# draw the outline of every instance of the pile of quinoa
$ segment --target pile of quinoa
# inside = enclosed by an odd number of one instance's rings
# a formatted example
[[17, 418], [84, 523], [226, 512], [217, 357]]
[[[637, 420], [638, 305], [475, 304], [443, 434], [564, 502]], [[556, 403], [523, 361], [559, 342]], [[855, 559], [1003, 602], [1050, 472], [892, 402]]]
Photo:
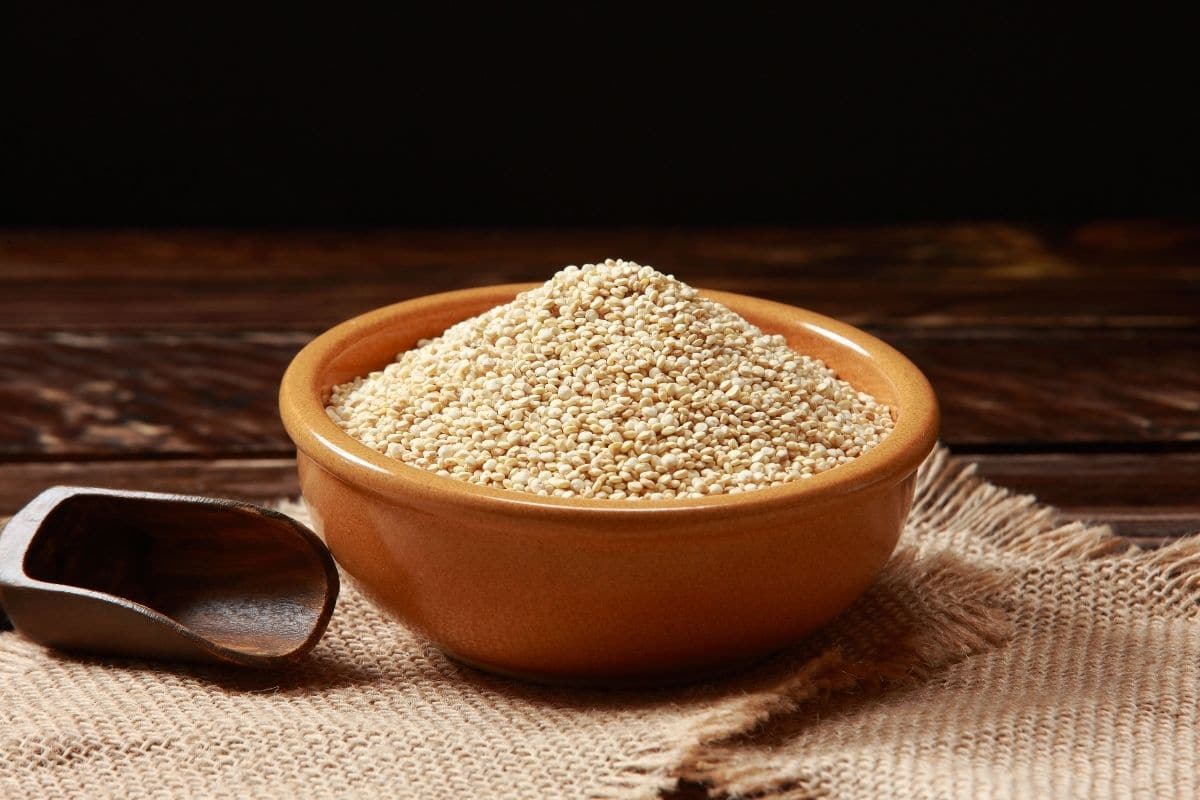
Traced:
[[750, 491], [816, 475], [857, 458], [883, 440], [893, 428], [889, 408], [835, 376], [821, 361], [792, 351], [782, 336], [765, 334], [735, 313], [670, 276], [629, 261], [608, 260], [601, 264], [566, 267], [543, 285], [416, 345], [382, 370], [334, 388], [326, 411], [332, 420], [356, 439], [388, 456], [441, 475], [483, 485], [546, 496], [620, 499], [690, 498]]

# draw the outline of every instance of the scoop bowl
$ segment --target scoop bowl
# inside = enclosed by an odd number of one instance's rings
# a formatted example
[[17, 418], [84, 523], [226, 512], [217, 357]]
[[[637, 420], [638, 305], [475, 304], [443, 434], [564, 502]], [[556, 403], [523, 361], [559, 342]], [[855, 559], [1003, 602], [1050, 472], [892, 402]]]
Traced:
[[276, 670], [296, 663], [316, 644], [326, 628], [338, 596], [339, 576], [327, 550], [312, 532], [277, 511], [231, 500], [156, 493], [62, 486], [45, 490], [14, 516], [0, 536], [0, 602], [15, 628], [27, 638], [50, 647], [80, 653], [225, 664]]

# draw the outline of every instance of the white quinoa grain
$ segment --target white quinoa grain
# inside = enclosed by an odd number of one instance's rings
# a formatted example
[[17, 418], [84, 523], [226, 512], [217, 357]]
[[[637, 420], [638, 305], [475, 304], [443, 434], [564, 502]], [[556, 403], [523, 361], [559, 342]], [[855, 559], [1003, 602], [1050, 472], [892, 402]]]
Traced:
[[672, 277], [629, 261], [609, 260], [601, 264], [566, 267], [542, 286], [421, 342], [382, 370], [334, 388], [327, 410], [330, 419], [364, 444], [403, 462], [464, 481], [546, 496], [641, 500], [698, 497], [751, 491], [822, 473], [863, 455], [889, 434], [893, 424], [888, 408], [841, 380], [819, 360], [791, 351], [782, 336], [769, 335]]

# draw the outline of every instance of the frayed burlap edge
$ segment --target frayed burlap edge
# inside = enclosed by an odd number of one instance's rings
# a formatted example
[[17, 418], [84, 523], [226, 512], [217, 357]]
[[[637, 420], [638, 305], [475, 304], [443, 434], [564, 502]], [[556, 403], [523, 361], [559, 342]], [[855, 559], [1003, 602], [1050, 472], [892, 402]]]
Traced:
[[[755, 688], [715, 706], [711, 714], [674, 732], [671, 740], [686, 743], [667, 751], [650, 751], [633, 768], [638, 774], [664, 776], [645, 797], [676, 788], [682, 779], [704, 783], [712, 796], [720, 796], [735, 779], [742, 794], [750, 776], [740, 773], [736, 764], [720, 764], [716, 746], [751, 734], [773, 720], [828, 697], [849, 691], [875, 691], [917, 683], [945, 666], [1003, 643], [1012, 631], [1006, 613], [995, 601], [1008, 577], [999, 570], [973, 573], [968, 584], [953, 577], [952, 554], [945, 552], [926, 553], [901, 545], [878, 580], [916, 589], [936, 585], [936, 591], [947, 595], [938, 626], [909, 633], [882, 657], [864, 658], [848, 652], [838, 641], [829, 641], [815, 651], [802, 647], [796, 654], [780, 656]], [[1033, 497], [1017, 495], [987, 483], [976, 474], [976, 466], [950, 457], [941, 447], [921, 467], [909, 526], [934, 526], [951, 521], [967, 535], [990, 539], [996, 543], [1020, 541], [1030, 552], [1089, 550], [1113, 538], [1110, 530], [1104, 526], [1054, 525], [1057, 510], [1037, 504]], [[613, 798], [629, 795], [615, 792]]]
[[[731, 764], [719, 745], [750, 736], [771, 722], [842, 692], [870, 692], [916, 684], [941, 667], [1004, 643], [1010, 632], [1003, 610], [986, 606], [986, 598], [1003, 588], [1009, 577], [995, 569], [958, 599], [962, 612], [949, 621], [951, 625], [908, 640], [886, 658], [872, 662], [848, 659], [836, 644], [828, 646], [789, 675], [721, 709], [699, 725], [678, 734], [695, 742], [670, 769], [673, 777], [703, 784], [712, 796], [769, 797], [786, 788], [772, 772]], [[1009, 561], [1101, 560], [1126, 561], [1165, 581], [1167, 589], [1159, 600], [1189, 618], [1200, 618], [1200, 536], [1189, 537], [1149, 552], [1113, 534], [1109, 526], [1074, 521], [1060, 524], [1060, 510], [989, 483], [978, 475], [976, 465], [951, 457], [945, 449], [938, 449], [920, 470], [916, 500], [908, 525], [933, 527], [951, 524], [1000, 552]], [[924, 582], [936, 564], [913, 556], [901, 546], [885, 571], [900, 580]]]

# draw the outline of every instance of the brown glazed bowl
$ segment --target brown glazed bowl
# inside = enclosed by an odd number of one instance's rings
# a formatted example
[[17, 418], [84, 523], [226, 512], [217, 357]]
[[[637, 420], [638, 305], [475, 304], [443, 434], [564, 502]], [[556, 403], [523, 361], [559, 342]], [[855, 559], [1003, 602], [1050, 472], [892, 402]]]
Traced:
[[769, 333], [783, 334], [795, 350], [823, 359], [842, 377], [891, 406], [895, 430], [879, 446], [854, 461], [812, 478], [742, 494], [699, 499], [651, 501], [546, 498], [462, 482], [390, 459], [360, 443], [337, 427], [323, 411], [332, 386], [383, 367], [419, 340], [510, 299], [533, 284], [493, 286], [427, 296], [365, 313], [318, 336], [297, 355], [282, 380], [280, 401], [283, 423], [297, 447], [301, 487], [317, 528], [346, 572], [372, 600], [456, 659], [494, 672], [543, 681], [598, 683], [654, 682], [707, 674], [766, 656], [816, 629], [850, 605], [870, 584], [892, 553], [912, 503], [917, 469], [936, 443], [939, 417], [935, 395], [922, 373], [895, 349], [856, 328], [799, 308], [725, 292], [703, 291]]

